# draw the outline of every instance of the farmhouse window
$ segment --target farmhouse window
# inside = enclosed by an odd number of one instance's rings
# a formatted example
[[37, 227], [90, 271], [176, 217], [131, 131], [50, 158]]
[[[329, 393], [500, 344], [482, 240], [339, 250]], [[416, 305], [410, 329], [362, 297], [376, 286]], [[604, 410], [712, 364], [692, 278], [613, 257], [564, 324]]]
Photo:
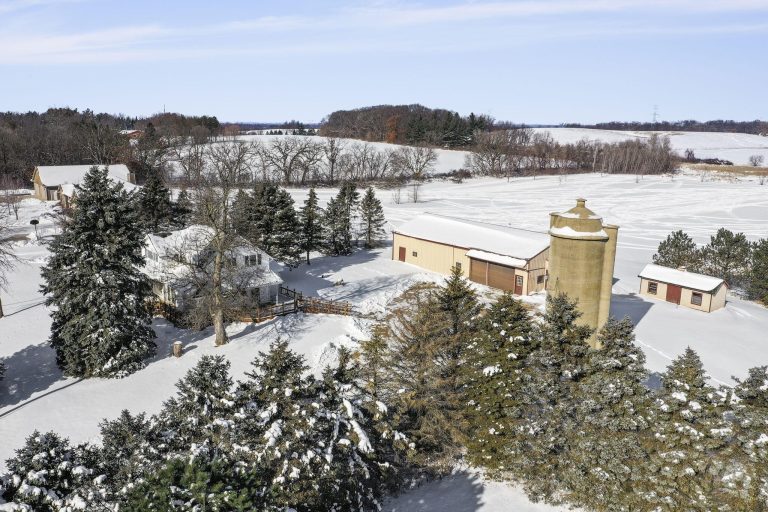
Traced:
[[703, 297], [702, 293], [694, 292], [693, 292], [691, 296], [691, 304], [699, 306], [701, 306]]
[[261, 265], [262, 263], [262, 255], [263, 254], [259, 253], [257, 255], [257, 265]]
[[648, 293], [654, 295], [656, 295], [658, 290], [658, 283], [654, 282], [649, 282], [647, 288]]

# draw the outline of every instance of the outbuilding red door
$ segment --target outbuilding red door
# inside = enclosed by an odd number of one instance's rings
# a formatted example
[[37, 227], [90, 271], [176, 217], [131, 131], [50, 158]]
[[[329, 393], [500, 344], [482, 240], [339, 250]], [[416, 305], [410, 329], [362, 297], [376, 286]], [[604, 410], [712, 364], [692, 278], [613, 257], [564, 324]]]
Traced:
[[399, 247], [399, 261], [404, 262], [405, 262], [406, 258], [406, 248], [404, 247]]
[[666, 300], [679, 305], [681, 298], [681, 287], [676, 285], [669, 284], [667, 285]]
[[523, 293], [523, 276], [519, 275], [515, 276], [514, 294], [517, 295], [522, 295]]

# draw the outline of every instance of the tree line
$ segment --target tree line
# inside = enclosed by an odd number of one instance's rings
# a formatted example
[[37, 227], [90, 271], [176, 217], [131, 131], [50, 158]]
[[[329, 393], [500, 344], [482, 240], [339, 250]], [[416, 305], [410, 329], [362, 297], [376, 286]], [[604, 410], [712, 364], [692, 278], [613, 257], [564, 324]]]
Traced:
[[177, 137], [207, 140], [219, 134], [220, 125], [217, 119], [211, 116], [188, 116], [172, 113], [157, 114], [148, 118], [140, 118], [102, 113], [96, 113], [90, 110], [80, 111], [69, 108], [51, 108], [44, 112], [4, 112], [0, 113], [0, 176], [11, 177], [19, 188], [30, 179], [33, 168], [38, 165], [104, 164], [125, 163], [130, 167], [134, 166], [136, 155], [128, 137], [120, 134], [121, 129], [155, 130], [158, 135], [167, 139]]
[[615, 143], [604, 143], [585, 139], [574, 143], [559, 144], [548, 132], [536, 132], [528, 128], [510, 128], [510, 129], [477, 134], [475, 145], [465, 160], [465, 167], [474, 175], [505, 177], [556, 172], [563, 173], [598, 172], [612, 174], [661, 174], [673, 172], [678, 160], [672, 149], [668, 138], [653, 135], [646, 140], [632, 140]]
[[471, 146], [474, 142], [476, 132], [489, 130], [495, 127], [494, 120], [490, 116], [473, 114], [462, 116], [455, 112], [443, 109], [431, 109], [418, 104], [412, 105], [381, 105], [348, 110], [335, 111], [323, 119], [320, 128], [320, 135], [336, 137], [360, 139], [368, 141], [415, 145], [427, 145], [452, 148]]
[[689, 271], [702, 273], [723, 279], [729, 286], [741, 288], [745, 291], [748, 298], [768, 304], [768, 239], [764, 238], [751, 243], [743, 233], [736, 233], [721, 227], [710, 239], [709, 243], [702, 247], [698, 246], [688, 234], [681, 230], [672, 232], [659, 245], [656, 253], [653, 257], [654, 263], [673, 268], [684, 268]]
[[597, 334], [601, 349], [589, 348], [590, 328], [578, 325], [578, 307], [564, 295], [548, 297], [545, 313], [536, 314], [509, 293], [484, 306], [457, 269], [442, 285], [417, 284], [393, 302], [389, 315], [354, 352], [341, 348], [337, 363], [324, 370], [320, 380], [308, 375], [304, 360], [279, 340], [257, 357], [243, 380], [233, 383], [224, 358], [205, 356], [177, 385], [177, 393], [156, 416], [122, 414], [119, 418], [102, 422], [102, 445], [73, 445], [54, 433], [33, 433], [9, 463], [3, 491], [5, 500], [46, 512], [80, 504], [93, 511], [118, 509], [355, 511], [378, 510], [382, 499], [425, 478], [443, 475], [463, 461], [485, 469], [494, 478], [517, 482], [533, 500], [603, 511], [702, 510], [765, 510], [768, 486], [768, 367], [755, 367], [733, 387], [710, 386], [698, 355], [690, 348], [670, 363], [657, 386], [650, 386], [643, 352], [636, 346], [631, 321], [611, 319]]
[[613, 121], [588, 125], [575, 123], [564, 124], [563, 127], [576, 128], [589, 128], [610, 130], [635, 131], [676, 131], [699, 132], [722, 132], [745, 133], [761, 135], [768, 135], [768, 121], [759, 120], [747, 121], [721, 120], [700, 121], [694, 120], [681, 120], [683, 121], [629, 122]]

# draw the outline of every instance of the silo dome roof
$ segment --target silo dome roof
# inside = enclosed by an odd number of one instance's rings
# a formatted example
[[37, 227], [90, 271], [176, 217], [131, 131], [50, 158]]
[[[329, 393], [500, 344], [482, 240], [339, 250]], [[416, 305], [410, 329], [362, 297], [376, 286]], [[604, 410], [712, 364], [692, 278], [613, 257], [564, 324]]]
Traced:
[[608, 240], [608, 235], [603, 229], [602, 218], [586, 207], [586, 199], [579, 198], [575, 207], [565, 212], [551, 214], [551, 226], [549, 232], [552, 236], [567, 238], [572, 238], [596, 240]]

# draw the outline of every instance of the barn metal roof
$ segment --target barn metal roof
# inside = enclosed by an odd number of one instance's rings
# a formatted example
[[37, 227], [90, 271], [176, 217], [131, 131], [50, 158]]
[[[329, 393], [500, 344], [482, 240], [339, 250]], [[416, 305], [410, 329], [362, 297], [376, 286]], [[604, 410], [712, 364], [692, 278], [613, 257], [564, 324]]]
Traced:
[[469, 220], [461, 219], [435, 214], [425, 213], [398, 227], [392, 231], [403, 235], [463, 248], [488, 252], [507, 257], [529, 260], [548, 248], [550, 244], [550, 236], [546, 233]]

